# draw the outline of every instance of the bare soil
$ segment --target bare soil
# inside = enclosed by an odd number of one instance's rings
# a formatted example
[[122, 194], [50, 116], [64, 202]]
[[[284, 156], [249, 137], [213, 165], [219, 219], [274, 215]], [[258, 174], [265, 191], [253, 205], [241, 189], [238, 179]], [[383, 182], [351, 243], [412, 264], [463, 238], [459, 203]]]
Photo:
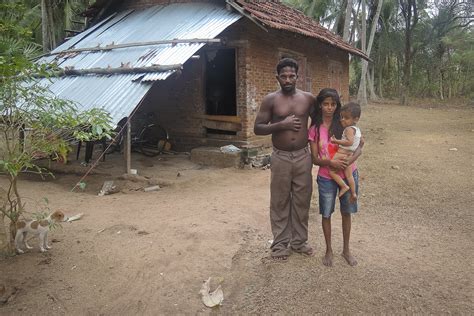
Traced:
[[[43, 254], [39, 252], [36, 239], [30, 241], [36, 248], [25, 254], [0, 260], [0, 300], [0, 314], [102, 315], [165, 314], [306, 314], [329, 313], [392, 314], [396, 313], [451, 314], [471, 314], [473, 310], [473, 235], [474, 187], [473, 182], [474, 158], [474, 108], [470, 106], [403, 107], [385, 102], [364, 107], [360, 125], [367, 141], [363, 156], [358, 160], [361, 177], [360, 211], [353, 219], [352, 250], [359, 262], [358, 266], [350, 268], [338, 254], [332, 269], [321, 264], [324, 248], [316, 191], [310, 212], [310, 242], [318, 251], [312, 259], [294, 253], [285, 264], [267, 261], [271, 236], [268, 214], [270, 170], [250, 170], [205, 168], [192, 163], [187, 155], [168, 155], [152, 158], [134, 155], [134, 167], [143, 178], [119, 180], [123, 165], [119, 155], [111, 155], [86, 180], [87, 188], [70, 193], [72, 187], [87, 169], [74, 161], [67, 167], [68, 173], [58, 173], [55, 179], [42, 180], [29, 175], [20, 184], [21, 191], [29, 200], [27, 210], [36, 211], [43, 197], [47, 197], [51, 210], [62, 209], [70, 216], [84, 212], [84, 217], [50, 233], [53, 249]], [[221, 282], [225, 298], [222, 307], [210, 309], [203, 306], [198, 293], [202, 283], [210, 276], [214, 278], [213, 287]], [[333, 245], [337, 253], [342, 249], [341, 220], [337, 212], [333, 217]], [[96, 196], [105, 180], [114, 180], [122, 192], [101, 197]], [[158, 183], [163, 187], [158, 191], [144, 192], [139, 189]], [[6, 185], [6, 179], [0, 177], [0, 185]]]

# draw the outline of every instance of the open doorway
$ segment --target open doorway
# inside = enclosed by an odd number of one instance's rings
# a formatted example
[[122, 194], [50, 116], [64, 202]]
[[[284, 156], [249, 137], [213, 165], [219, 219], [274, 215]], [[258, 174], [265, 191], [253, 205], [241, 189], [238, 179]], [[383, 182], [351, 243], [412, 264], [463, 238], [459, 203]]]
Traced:
[[235, 55], [235, 49], [212, 49], [206, 51], [206, 114], [211, 115], [225, 115], [236, 116], [236, 86]]
[[[236, 51], [232, 48], [209, 49], [205, 51], [205, 62], [206, 64], [205, 79], [206, 116], [215, 116], [215, 120], [220, 117], [224, 122], [227, 121], [226, 116], [233, 117], [237, 116], [236, 101]], [[215, 121], [211, 124], [207, 124], [206, 129], [208, 133], [215, 134], [220, 134], [235, 135], [237, 131], [228, 129], [228, 124], [219, 124]]]

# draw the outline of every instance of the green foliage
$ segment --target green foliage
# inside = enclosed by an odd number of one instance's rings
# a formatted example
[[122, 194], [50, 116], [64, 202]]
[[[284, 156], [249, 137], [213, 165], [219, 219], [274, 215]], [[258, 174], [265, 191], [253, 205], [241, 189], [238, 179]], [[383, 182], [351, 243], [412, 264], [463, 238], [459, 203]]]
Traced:
[[[32, 212], [31, 216], [33, 220], [35, 220], [40, 221], [48, 218], [48, 217], [52, 212], [51, 208], [49, 206], [49, 201], [46, 197], [40, 202], [35, 204], [36, 209]], [[62, 228], [62, 227], [61, 223], [52, 221], [49, 224], [49, 230], [54, 230], [58, 228]]]
[[81, 182], [78, 183], [79, 187], [81, 190], [85, 190], [85, 189], [87, 186], [86, 182], [81, 181]]
[[50, 173], [37, 165], [37, 160], [41, 158], [47, 158], [65, 161], [70, 150], [70, 143], [79, 140], [95, 140], [110, 136], [112, 126], [109, 114], [99, 108], [81, 112], [73, 102], [56, 97], [47, 87], [56, 72], [57, 68], [55, 64], [35, 64], [30, 59], [40, 53], [39, 46], [33, 43], [32, 32], [29, 24], [24, 22], [25, 14], [27, 9], [17, 1], [7, 1], [0, 4], [2, 19], [0, 26], [2, 32], [0, 38], [0, 174], [6, 175], [9, 182], [6, 192], [5, 204], [0, 205], [0, 216], [9, 218], [12, 225], [16, 222], [22, 213], [25, 206], [18, 188], [19, 175], [23, 172], [33, 172], [41, 175]]
[[[45, 65], [28, 64], [24, 66], [23, 62], [12, 66], [17, 68], [16, 75], [3, 76], [0, 88], [0, 110], [3, 114], [0, 118], [0, 141], [4, 144], [5, 148], [0, 155], [1, 162], [0, 172], [16, 176], [23, 170], [35, 167], [34, 160], [38, 158], [54, 156], [53, 157], [65, 159], [71, 141], [78, 140], [96, 140], [105, 137], [109, 138], [112, 127], [110, 116], [101, 109], [92, 109], [80, 113], [72, 102], [60, 99], [53, 95], [47, 88], [47, 79], [40, 79], [36, 77], [49, 77], [54, 66], [49, 68]], [[0, 73], [12, 73], [11, 69], [7, 70], [0, 66]], [[25, 141], [20, 139], [21, 134], [25, 134]], [[11, 62], [8, 68], [12, 67]]]
[[40, 24], [40, 19], [36, 18], [32, 18], [34, 9], [30, 9], [22, 1], [3, 1], [0, 4], [0, 55], [3, 57], [7, 57], [19, 59], [27, 59], [36, 55], [41, 49], [39, 44], [34, 43], [34, 29], [36, 25]]
[[[472, 26], [472, 1], [458, 0], [416, 0], [419, 19], [413, 30], [411, 41], [412, 60], [410, 62], [410, 80], [409, 93], [414, 96], [433, 97], [444, 99], [464, 97], [470, 99], [474, 98], [474, 76], [472, 76], [474, 63], [474, 48]], [[398, 98], [403, 86], [403, 66], [405, 62], [406, 27], [399, 3], [406, 0], [384, 0], [376, 31], [373, 48], [370, 57], [374, 62], [370, 64], [370, 68], [375, 69], [375, 87], [378, 94], [388, 97]], [[345, 0], [285, 0], [284, 2], [298, 9], [327, 26], [338, 23]], [[360, 60], [352, 57], [350, 71], [350, 94], [356, 94], [359, 85], [360, 75]], [[367, 23], [371, 24], [378, 0], [371, 0], [366, 2], [368, 6]], [[357, 17], [360, 26], [360, 1], [354, 1], [353, 6], [354, 12], [359, 9]], [[356, 47], [360, 47], [359, 39], [361, 34], [356, 34], [355, 40], [352, 44]]]
[[341, 15], [344, 15], [344, 9], [345, 5], [343, 0], [320, 0], [316, 1], [310, 0], [283, 0], [284, 3], [297, 9], [319, 22], [323, 25], [330, 26], [340, 21], [341, 19]]

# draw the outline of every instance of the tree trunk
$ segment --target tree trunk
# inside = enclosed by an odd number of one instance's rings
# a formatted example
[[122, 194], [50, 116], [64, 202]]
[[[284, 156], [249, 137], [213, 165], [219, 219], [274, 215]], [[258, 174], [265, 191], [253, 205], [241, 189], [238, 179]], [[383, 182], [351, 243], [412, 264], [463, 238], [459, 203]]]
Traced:
[[7, 228], [5, 222], [5, 218], [6, 218], [5, 214], [8, 206], [9, 205], [8, 192], [2, 188], [0, 188], [0, 257], [4, 256], [8, 254], [10, 249], [10, 240]]
[[349, 42], [350, 29], [350, 25], [352, 13], [352, 10], [353, 0], [347, 0], [347, 4], [346, 6], [344, 23], [343, 34], [343, 40], [347, 42]]
[[53, 10], [51, 0], [41, 0], [41, 5], [42, 27], [42, 37], [43, 51], [48, 52], [55, 48], [56, 42], [54, 31], [54, 27]]
[[369, 72], [367, 77], [368, 79], [368, 85], [370, 96], [370, 100], [377, 100], [378, 98], [375, 92], [374, 85], [374, 74], [375, 72], [374, 67], [370, 67], [372, 68], [369, 68]]
[[402, 14], [405, 24], [405, 53], [404, 51], [405, 59], [403, 69], [403, 80], [401, 89], [400, 100], [401, 105], [408, 105], [408, 100], [411, 75], [410, 75], [412, 59], [414, 53], [412, 50], [412, 41], [413, 31], [418, 21], [418, 16], [417, 5], [416, 0], [400, 0], [400, 6]]
[[[11, 176], [10, 181], [9, 189], [5, 193], [5, 203], [0, 206], [4, 209], [1, 215], [0, 225], [3, 227], [0, 227], [0, 253], [6, 248], [6, 253], [10, 253], [14, 252], [15, 247], [14, 243], [16, 232], [16, 224], [22, 213], [24, 208], [21, 197], [18, 190], [17, 184], [18, 176]], [[7, 233], [4, 218], [9, 217], [9, 230], [10, 234]]]
[[[367, 105], [366, 77], [366, 73], [367, 69], [368, 61], [362, 58], [361, 62], [362, 66], [359, 86], [357, 98], [358, 102], [362, 105]], [[361, 0], [362, 5], [361, 20], [361, 32], [360, 36], [361, 40], [361, 48], [362, 52], [366, 53], [367, 46], [366, 45], [366, 5], [365, 0]]]
[[10, 221], [10, 230], [9, 228], [10, 234], [9, 251], [12, 252], [13, 252], [15, 248], [15, 243], [14, 245], [17, 230], [16, 228], [16, 224]]
[[408, 96], [410, 84], [410, 76], [411, 54], [410, 52], [411, 48], [411, 34], [410, 30], [406, 30], [405, 46], [405, 62], [403, 66], [403, 78], [401, 94], [400, 103], [402, 105], [408, 105]]
[[3, 214], [1, 214], [0, 217], [0, 257], [8, 254], [10, 250], [9, 245], [9, 237], [5, 224], [5, 218]]
[[[366, 11], [365, 4], [365, 0], [362, 0], [362, 28], [361, 41], [363, 46], [362, 49], [366, 54], [366, 55], [370, 56], [371, 50], [375, 36], [375, 32], [382, 6], [383, 0], [378, 0], [376, 13], [372, 22], [371, 31], [367, 48], [366, 48], [365, 44], [366, 40], [366, 24], [365, 15]], [[358, 100], [361, 105], [367, 105], [367, 85], [366, 78], [367, 76], [368, 62], [363, 58], [362, 63], [361, 79], [358, 92]]]
[[439, 83], [439, 89], [440, 99], [443, 100], [444, 100], [443, 86], [443, 82], [442, 73], [440, 74]]
[[361, 4], [362, 6], [361, 11], [362, 9], [361, 16], [361, 32], [360, 36], [361, 40], [361, 48], [364, 53], [366, 52], [367, 48], [366, 44], [367, 36], [367, 28], [366, 13], [367, 15], [366, 8], [366, 0], [361, 0]]
[[353, 43], [356, 32], [359, 34], [361, 33], [359, 24], [358, 19], [358, 15], [359, 7], [357, 11], [353, 10], [352, 9], [352, 14], [354, 17], [353, 25], [352, 26], [348, 41], [349, 43]]
[[378, 57], [381, 59], [383, 58], [383, 61], [380, 61], [379, 64], [380, 65], [378, 69], [379, 73], [378, 74], [378, 79], [377, 83], [378, 89], [377, 88], [378, 92], [380, 98], [383, 98], [383, 83], [382, 85], [383, 79], [383, 70], [385, 67], [385, 58], [382, 57]]

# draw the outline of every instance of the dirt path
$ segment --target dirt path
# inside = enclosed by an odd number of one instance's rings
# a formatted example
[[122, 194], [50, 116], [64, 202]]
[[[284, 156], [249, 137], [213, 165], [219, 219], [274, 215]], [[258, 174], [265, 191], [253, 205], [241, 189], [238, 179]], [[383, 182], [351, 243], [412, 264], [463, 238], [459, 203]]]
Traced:
[[[361, 125], [367, 144], [359, 164], [361, 179], [360, 213], [355, 216], [353, 224], [352, 248], [360, 264], [352, 269], [337, 255], [333, 269], [322, 266], [323, 241], [315, 191], [310, 218], [310, 241], [318, 250], [317, 257], [309, 258], [294, 254], [287, 263], [269, 263], [261, 258], [268, 256], [268, 240], [272, 239], [268, 222], [269, 170], [205, 169], [191, 163], [186, 156], [180, 155], [151, 160], [136, 155], [136, 167], [140, 174], [155, 179], [164, 186], [160, 191], [146, 193], [133, 190], [145, 184], [116, 180], [124, 192], [104, 197], [95, 196], [104, 180], [113, 179], [120, 173], [119, 157], [112, 157], [98, 168], [99, 174], [90, 176], [85, 192], [70, 193], [70, 189], [79, 176], [64, 174], [47, 182], [31, 179], [22, 183], [22, 192], [33, 200], [49, 199], [51, 209], [62, 208], [70, 215], [85, 212], [84, 218], [51, 233], [50, 239], [55, 239], [52, 251], [42, 255], [36, 250], [0, 262], [0, 286], [5, 283], [7, 292], [16, 291], [7, 304], [0, 305], [0, 314], [66, 314], [70, 315], [238, 313], [278, 314], [351, 313], [445, 313], [466, 314], [473, 310], [473, 268], [472, 235], [474, 192], [473, 178], [474, 162], [474, 110], [470, 108], [417, 108], [378, 104], [364, 108]], [[202, 306], [198, 293], [201, 283], [210, 276], [222, 281], [225, 298], [224, 305], [215, 311]], [[333, 216], [334, 251], [339, 252], [342, 247], [340, 214]], [[0, 185], [5, 185], [5, 179], [0, 178]]]

